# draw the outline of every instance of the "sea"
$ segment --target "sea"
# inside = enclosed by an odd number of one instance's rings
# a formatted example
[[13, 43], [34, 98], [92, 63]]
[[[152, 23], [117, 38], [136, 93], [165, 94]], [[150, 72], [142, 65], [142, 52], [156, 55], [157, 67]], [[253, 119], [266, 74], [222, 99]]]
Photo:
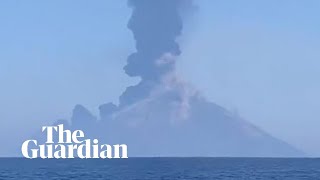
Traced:
[[244, 180], [320, 180], [320, 159], [306, 158], [139, 158], [117, 159], [49, 159], [46, 160], [40, 159], [9, 158], [0, 158], [0, 180], [8, 180], [70, 180], [68, 179], [82, 180], [152, 180]]

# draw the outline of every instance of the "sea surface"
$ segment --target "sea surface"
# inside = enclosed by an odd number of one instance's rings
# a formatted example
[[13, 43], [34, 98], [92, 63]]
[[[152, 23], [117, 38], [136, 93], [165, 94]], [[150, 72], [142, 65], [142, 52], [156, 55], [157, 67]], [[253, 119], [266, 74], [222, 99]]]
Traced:
[[157, 179], [166, 180], [204, 180], [208, 179], [221, 180], [290, 180], [320, 180], [320, 159], [296, 159], [262, 158], [140, 158], [118, 159], [71, 159], [59, 160], [53, 159], [47, 160], [37, 159], [7, 158], [0, 158], [0, 180], [4, 179], [22, 180], [26, 179], [35, 180], [42, 179], [46, 180], [55, 179], [59, 180], [64, 179], [88, 180], [93, 179], [128, 180], [153, 180]]

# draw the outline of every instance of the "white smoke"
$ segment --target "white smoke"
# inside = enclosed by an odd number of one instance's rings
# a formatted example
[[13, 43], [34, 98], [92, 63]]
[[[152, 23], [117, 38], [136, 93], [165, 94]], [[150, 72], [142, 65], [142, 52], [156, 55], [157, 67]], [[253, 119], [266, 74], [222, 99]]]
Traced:
[[[198, 93], [195, 89], [178, 75], [174, 69], [173, 71], [169, 72], [162, 77], [162, 85], [166, 91], [173, 91], [177, 93], [179, 97], [179, 101], [175, 101], [171, 119], [175, 120], [180, 120], [187, 119], [189, 116], [190, 102], [191, 97], [195, 97]], [[158, 62], [158, 65], [163, 65], [161, 64], [175, 62], [177, 57], [169, 53], [166, 53], [159, 59], [155, 62]]]

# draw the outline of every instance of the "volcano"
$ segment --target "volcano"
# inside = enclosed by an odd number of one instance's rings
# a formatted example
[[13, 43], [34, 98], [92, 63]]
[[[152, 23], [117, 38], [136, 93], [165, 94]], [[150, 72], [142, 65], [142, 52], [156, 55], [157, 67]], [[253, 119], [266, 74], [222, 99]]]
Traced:
[[[85, 108], [78, 104], [74, 109], [71, 124], [66, 121], [59, 121], [72, 129], [83, 129], [91, 138], [96, 138], [107, 143], [116, 144], [127, 144], [130, 157], [207, 157], [296, 157], [303, 156], [303, 153], [287, 143], [274, 137], [235, 114], [218, 105], [207, 100], [196, 92], [189, 93], [182, 93], [180, 88], [175, 87], [167, 88], [163, 86], [149, 97], [135, 103], [127, 107], [119, 109], [111, 103], [105, 104], [100, 106], [100, 117], [96, 118]], [[185, 94], [183, 98], [181, 94]]]
[[216, 104], [209, 101], [198, 92], [181, 81], [175, 73], [175, 61], [182, 52], [176, 40], [182, 33], [183, 27], [183, 18], [180, 13], [193, 5], [191, 0], [129, 0], [129, 5], [132, 9], [132, 14], [128, 23], [128, 27], [133, 34], [136, 44], [136, 51], [129, 55], [124, 70], [128, 76], [140, 78], [140, 82], [136, 85], [128, 87], [119, 97], [119, 105], [108, 103], [101, 105], [99, 118], [92, 115], [87, 109], [80, 105], [75, 106], [72, 117], [70, 121], [59, 121], [54, 124], [63, 124], [70, 129], [82, 129], [88, 137], [99, 138], [99, 142], [109, 144], [127, 144], [129, 156], [201, 156], [254, 157], [289, 157], [304, 156], [301, 152], [285, 142], [274, 137], [235, 114]]

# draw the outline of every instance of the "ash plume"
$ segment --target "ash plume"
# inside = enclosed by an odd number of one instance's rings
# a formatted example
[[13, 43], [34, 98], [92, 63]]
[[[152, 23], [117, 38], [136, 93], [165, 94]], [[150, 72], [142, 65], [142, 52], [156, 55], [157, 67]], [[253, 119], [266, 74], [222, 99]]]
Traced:
[[132, 77], [140, 77], [141, 79], [140, 83], [134, 86], [128, 87], [124, 93], [120, 97], [120, 107], [132, 104], [133, 103], [148, 96], [155, 85], [159, 84], [163, 75], [173, 70], [175, 66], [175, 62], [173, 61], [162, 63], [157, 63], [157, 60], [161, 58], [165, 53], [174, 56], [179, 56], [181, 52], [178, 43], [176, 42], [176, 38], [181, 35], [183, 27], [182, 17], [180, 15], [181, 9], [188, 7], [192, 4], [190, 0], [129, 0], [128, 3], [133, 10], [132, 15], [128, 23], [128, 28], [132, 31], [136, 44], [136, 51], [129, 56], [127, 60], [127, 65], [123, 68], [127, 74]]

